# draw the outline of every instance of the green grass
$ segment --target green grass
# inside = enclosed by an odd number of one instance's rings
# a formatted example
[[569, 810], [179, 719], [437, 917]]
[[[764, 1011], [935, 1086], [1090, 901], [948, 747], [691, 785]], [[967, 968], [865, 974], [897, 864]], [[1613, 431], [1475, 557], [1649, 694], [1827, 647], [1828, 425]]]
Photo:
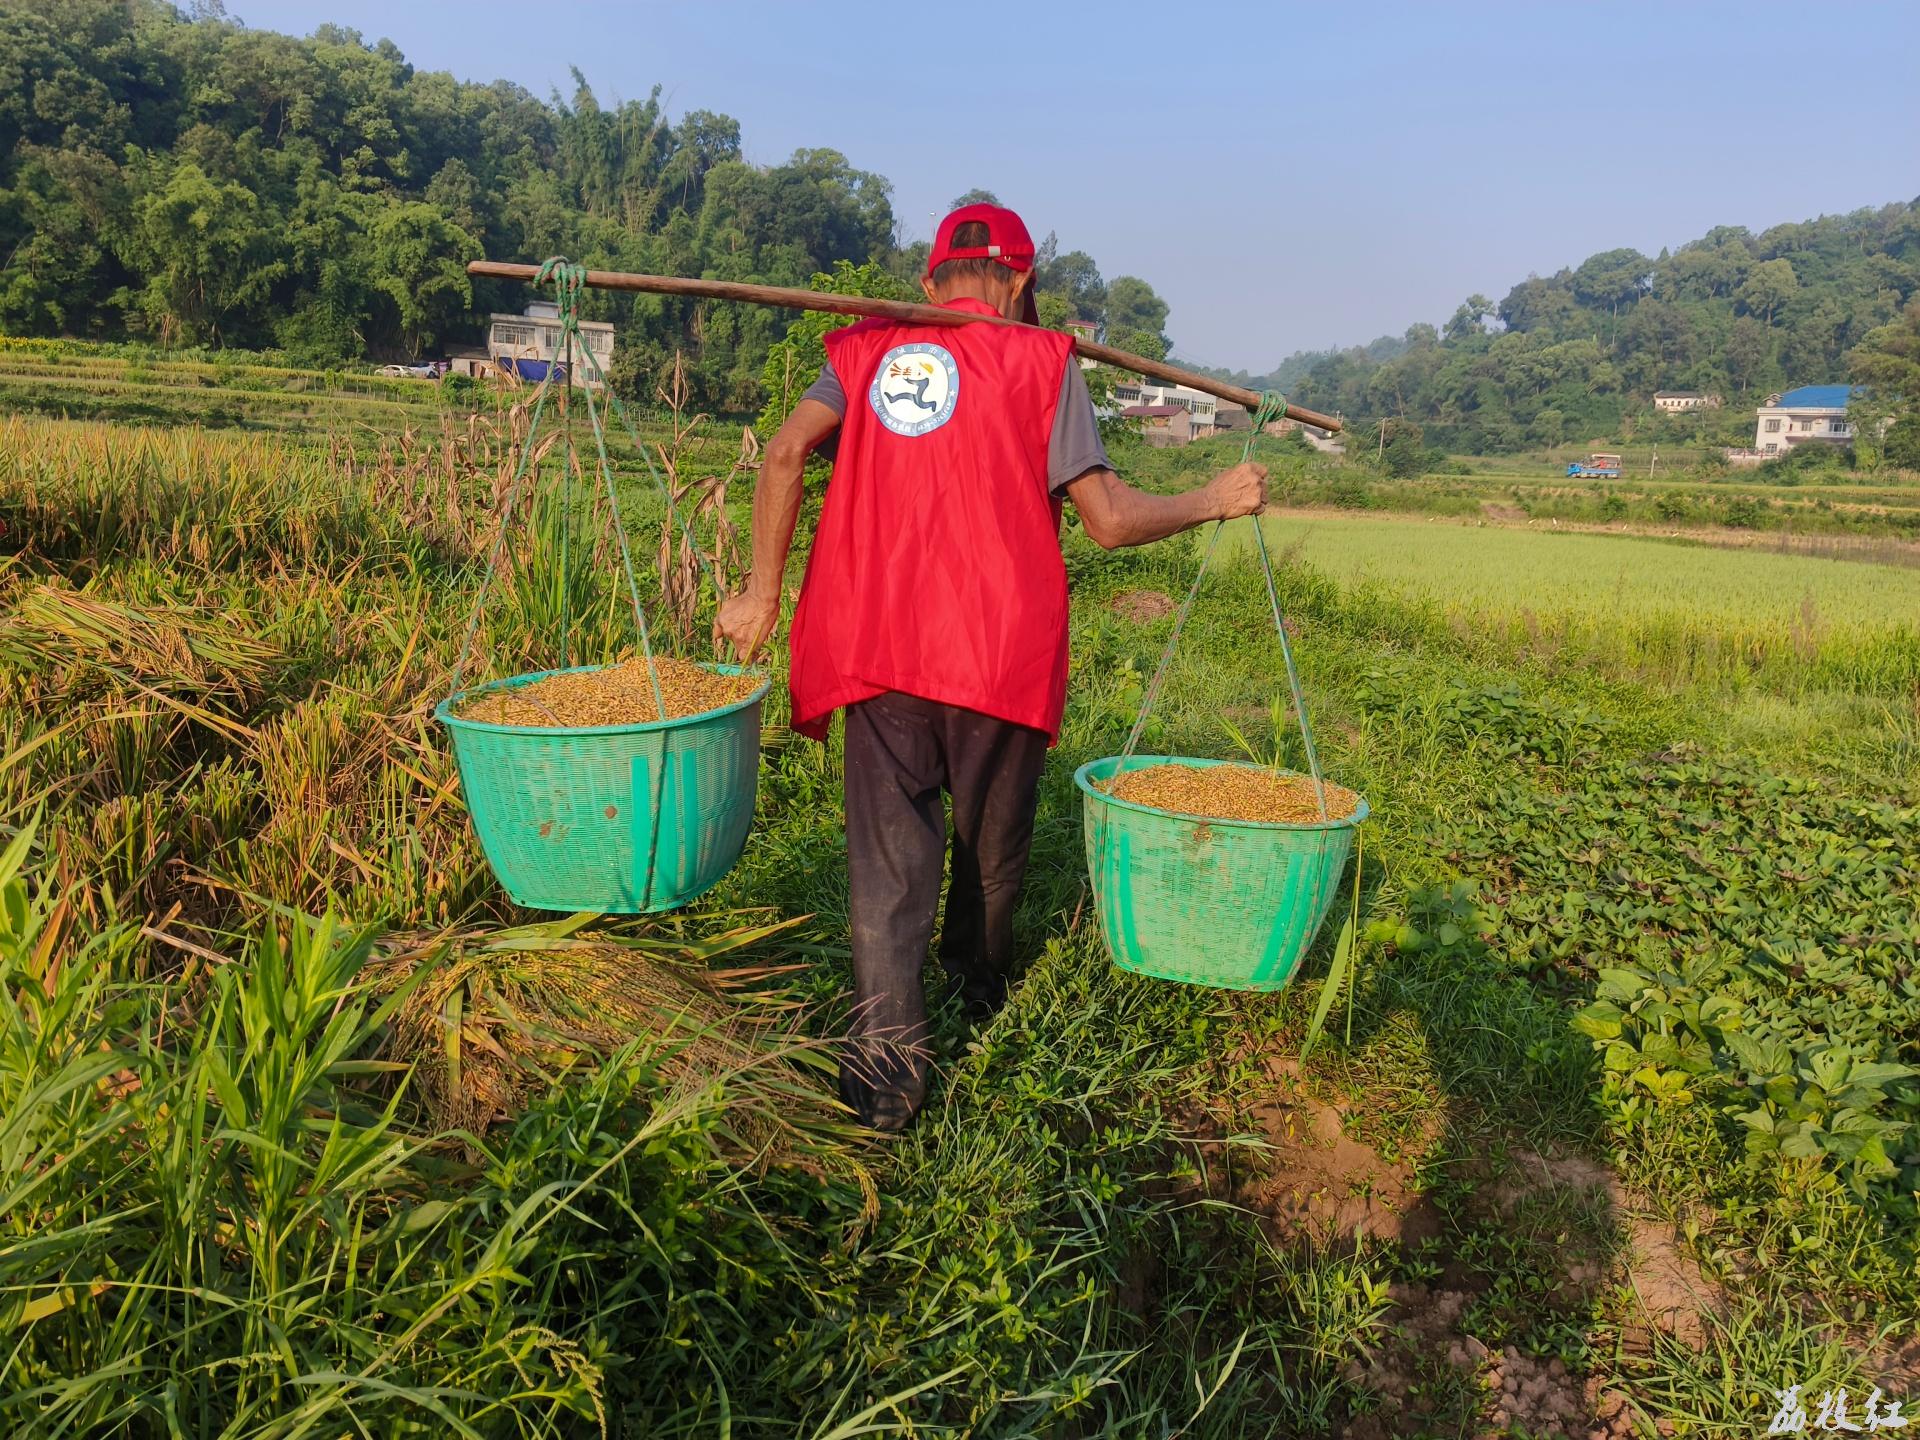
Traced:
[[1760, 685], [1785, 693], [1835, 688], [1897, 697], [1911, 692], [1920, 623], [1920, 569], [1614, 536], [1458, 525], [1434, 519], [1272, 516], [1264, 521], [1270, 547], [1356, 587], [1383, 592], [1432, 614], [1486, 653], [1524, 653], [1547, 665], [1596, 665], [1617, 676], [1684, 684]]
[[1920, 571], [1872, 564], [1837, 564], [1820, 559], [1668, 543], [1640, 538], [1478, 529], [1401, 518], [1267, 518], [1268, 541], [1347, 583], [1375, 582], [1447, 606], [1480, 611], [1533, 610], [1541, 615], [1602, 612], [1629, 620], [1682, 614], [1717, 622], [1786, 628], [1809, 621], [1845, 635], [1910, 627], [1920, 615]]
[[[1074, 766], [1120, 747], [1172, 623], [1128, 621], [1109, 602], [1130, 589], [1184, 594], [1196, 559], [1186, 544], [1107, 554], [1067, 526], [1075, 657], [1067, 721], [1046, 775], [1018, 938], [1027, 971], [1006, 1011], [980, 1032], [939, 1012], [940, 1080], [927, 1114], [896, 1144], [868, 1145], [834, 1122], [825, 1046], [845, 1019], [846, 901], [837, 749], [788, 739], [763, 757], [758, 825], [736, 870], [691, 913], [650, 922], [527, 929], [486, 872], [429, 708], [444, 692], [485, 553], [510, 427], [476, 446], [332, 450], [260, 436], [13, 420], [0, 438], [0, 1061], [0, 1312], [10, 1321], [0, 1413], [9, 1433], [579, 1435], [1248, 1436], [1340, 1433], [1364, 1414], [1425, 1416], [1426, 1434], [1490, 1429], [1483, 1375], [1426, 1352], [1415, 1392], [1388, 1396], [1368, 1366], [1395, 1354], [1393, 1295], [1450, 1286], [1465, 1298], [1447, 1336], [1490, 1346], [1508, 1367], [1557, 1361], [1626, 1398], [1637, 1433], [1754, 1433], [1784, 1383], [1914, 1391], [1878, 1344], [1915, 1333], [1915, 1091], [1883, 1067], [1915, 1052], [1913, 892], [1920, 859], [1913, 637], [1881, 614], [1794, 664], [1727, 638], [1793, 632], [1801, 579], [1786, 557], [1737, 555], [1767, 614], [1625, 608], [1618, 648], [1591, 641], [1593, 594], [1672, 592], [1674, 564], [1720, 553], [1640, 542], [1537, 635], [1519, 619], [1571, 540], [1456, 528], [1462, 542], [1531, 545], [1435, 569], [1423, 597], [1352, 579], [1308, 548], [1278, 575], [1328, 771], [1371, 800], [1355, 981], [1306, 1064], [1298, 1056], [1328, 958], [1324, 936], [1293, 992], [1257, 998], [1163, 984], [1116, 972], [1088, 915]], [[1259, 1209], [1274, 1105], [1309, 1102], [1343, 1110], [1345, 1133], [1398, 1164], [1433, 1223], [1429, 1239], [1308, 1245]], [[1259, 576], [1242, 558], [1209, 575], [1148, 742], [1223, 757], [1286, 689]], [[1635, 1227], [1659, 1223], [1727, 1297], [1696, 1345], [1648, 1331], [1626, 1266]], [[555, 589], [516, 569], [480, 626], [481, 670], [504, 673], [552, 662]], [[605, 547], [575, 577], [576, 657], [629, 644]], [[650, 1014], [613, 1040], [595, 973], [631, 984], [655, 967]], [[1545, 1157], [1609, 1170], [1621, 1191], [1512, 1190]], [[509, 550], [537, 564], [558, 520], [550, 509]], [[660, 519], [630, 466], [623, 482], [641, 536]], [[730, 463], [720, 435], [687, 472]]]

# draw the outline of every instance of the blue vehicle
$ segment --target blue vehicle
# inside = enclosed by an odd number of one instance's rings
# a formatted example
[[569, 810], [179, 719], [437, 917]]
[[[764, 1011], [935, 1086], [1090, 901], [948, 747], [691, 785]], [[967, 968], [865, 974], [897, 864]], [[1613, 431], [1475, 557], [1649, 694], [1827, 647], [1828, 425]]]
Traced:
[[1575, 462], [1569, 464], [1565, 472], [1566, 478], [1619, 478], [1621, 474], [1621, 458], [1618, 454], [1591, 453], [1585, 463]]

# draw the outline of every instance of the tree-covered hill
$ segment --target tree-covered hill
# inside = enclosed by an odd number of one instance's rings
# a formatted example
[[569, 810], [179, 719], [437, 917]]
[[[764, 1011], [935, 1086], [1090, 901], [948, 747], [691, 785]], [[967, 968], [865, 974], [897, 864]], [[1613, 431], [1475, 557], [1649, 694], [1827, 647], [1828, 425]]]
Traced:
[[[307, 39], [247, 28], [204, 0], [188, 15], [156, 0], [13, 0], [0, 6], [0, 332], [277, 348], [309, 364], [361, 357], [414, 357], [451, 338], [478, 338], [479, 315], [524, 303], [523, 288], [470, 285], [463, 268], [470, 257], [535, 258], [561, 253], [601, 266], [801, 286], [839, 261], [883, 263], [904, 276], [919, 255], [898, 250], [889, 183], [829, 149], [804, 149], [772, 168], [744, 162], [738, 122], [704, 110], [669, 118], [658, 95], [605, 108], [576, 70], [573, 97], [544, 101], [511, 82], [472, 83], [414, 68], [394, 45], [325, 25]], [[630, 377], [655, 373], [674, 349], [685, 349], [698, 403], [739, 412], [759, 408], [761, 366], [786, 322], [773, 311], [644, 297], [594, 296], [600, 315], [622, 322], [617, 367]], [[1123, 276], [1108, 284], [1085, 252], [1060, 254], [1049, 236], [1043, 282], [1055, 320], [1075, 315], [1157, 335], [1167, 310], [1145, 281]]]
[[1274, 375], [1253, 380], [1277, 384], [1305, 404], [1354, 417], [1402, 416], [1422, 424], [1428, 440], [1458, 451], [1487, 452], [1621, 433], [1624, 424], [1647, 413], [1656, 390], [1696, 390], [1720, 394], [1729, 406], [1746, 404], [1770, 391], [1849, 378], [1849, 353], [1874, 328], [1889, 325], [1920, 292], [1920, 200], [1772, 227], [1759, 234], [1728, 226], [1654, 259], [1627, 248], [1606, 251], [1548, 277], [1528, 276], [1496, 306], [1482, 295], [1469, 296], [1443, 328], [1417, 322], [1398, 343], [1384, 338], [1367, 347], [1289, 358]]

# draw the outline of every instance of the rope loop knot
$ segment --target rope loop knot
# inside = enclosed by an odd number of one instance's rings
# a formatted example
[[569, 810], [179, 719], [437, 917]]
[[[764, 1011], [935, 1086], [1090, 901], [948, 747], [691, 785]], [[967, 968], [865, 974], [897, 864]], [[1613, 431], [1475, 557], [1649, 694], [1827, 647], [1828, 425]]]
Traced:
[[1265, 426], [1274, 420], [1285, 416], [1288, 402], [1284, 392], [1269, 390], [1263, 393], [1255, 415], [1250, 438], [1243, 456], [1243, 462], [1250, 456], [1254, 437], [1264, 433]]
[[586, 266], [569, 262], [565, 256], [552, 256], [542, 262], [533, 283], [538, 287], [553, 282], [556, 302], [563, 331], [577, 330], [579, 302], [586, 285]]

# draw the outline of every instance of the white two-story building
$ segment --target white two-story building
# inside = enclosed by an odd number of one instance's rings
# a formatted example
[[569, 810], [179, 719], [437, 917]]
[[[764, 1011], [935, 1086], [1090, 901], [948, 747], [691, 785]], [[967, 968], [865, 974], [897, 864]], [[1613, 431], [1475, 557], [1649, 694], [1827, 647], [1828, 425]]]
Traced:
[[[491, 314], [487, 350], [496, 368], [534, 382], [546, 379], [550, 367], [558, 363], [564, 372], [567, 358], [559, 353], [562, 332], [556, 302], [538, 301], [529, 304], [522, 315]], [[608, 322], [580, 321], [580, 341], [593, 360], [576, 356], [572, 374], [561, 376], [574, 386], [588, 385], [595, 370], [604, 374], [610, 367], [614, 351], [614, 326]]]
[[1187, 412], [1190, 419], [1183, 438], [1173, 443], [1184, 443], [1190, 439], [1205, 438], [1215, 433], [1217, 401], [1215, 397], [1189, 387], [1129, 377], [1113, 386], [1112, 402], [1123, 414], [1135, 407], [1176, 407]]
[[1847, 414], [1848, 403], [1860, 388], [1841, 384], [1803, 386], [1780, 394], [1770, 395], [1757, 412], [1754, 450], [1766, 454], [1778, 454], [1804, 443], [1815, 441], [1831, 444], [1849, 444], [1854, 436], [1854, 428]]

